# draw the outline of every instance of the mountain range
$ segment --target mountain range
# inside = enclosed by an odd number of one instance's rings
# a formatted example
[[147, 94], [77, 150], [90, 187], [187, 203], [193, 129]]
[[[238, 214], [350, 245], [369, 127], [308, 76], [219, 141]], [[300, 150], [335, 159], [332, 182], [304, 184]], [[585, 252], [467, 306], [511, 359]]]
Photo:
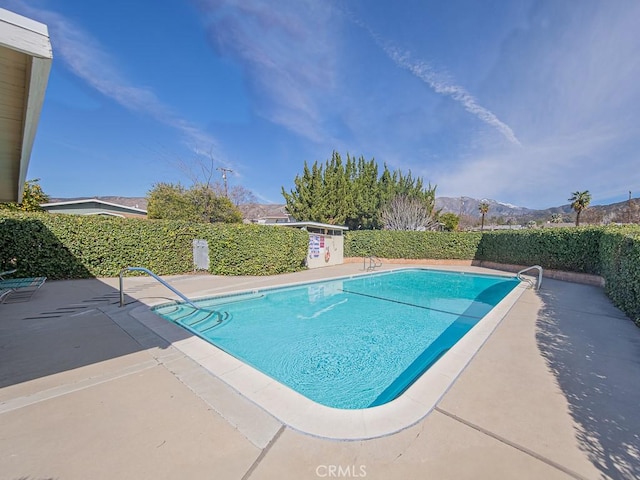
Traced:
[[[574, 222], [576, 213], [569, 204], [543, 209], [532, 209], [513, 205], [489, 199], [480, 200], [468, 197], [436, 197], [436, 208], [443, 213], [451, 212], [458, 215], [476, 218], [481, 218], [479, 206], [483, 202], [488, 204], [489, 208], [485, 217], [490, 221], [510, 221], [514, 223], [525, 224], [530, 221], [544, 222], [551, 221], [553, 215], [559, 215], [563, 222]], [[624, 223], [632, 222], [636, 223], [640, 222], [640, 199], [636, 198], [629, 201], [620, 202], [604, 205], [592, 205], [581, 213], [581, 221], [585, 223], [609, 223], [613, 222]]]
[[[464, 196], [460, 197], [436, 197], [436, 209], [444, 213], [452, 213], [476, 220], [481, 217], [479, 207], [482, 202], [488, 203], [489, 207], [486, 217], [487, 221], [507, 222], [524, 224], [530, 221], [546, 222], [551, 220], [553, 214], [559, 214], [564, 222], [575, 222], [575, 213], [569, 204], [543, 209], [531, 209], [489, 199], [479, 199]], [[640, 223], [640, 197], [627, 201], [604, 205], [595, 205], [591, 206], [581, 214], [581, 220], [585, 223], [592, 223], [627, 222]], [[147, 208], [148, 200], [144, 197], [101, 196], [97, 197], [51, 198], [49, 202], [59, 202], [95, 198], [102, 201], [143, 209]], [[269, 215], [284, 215], [284, 204], [248, 204], [238, 206], [246, 218], [257, 218]]]

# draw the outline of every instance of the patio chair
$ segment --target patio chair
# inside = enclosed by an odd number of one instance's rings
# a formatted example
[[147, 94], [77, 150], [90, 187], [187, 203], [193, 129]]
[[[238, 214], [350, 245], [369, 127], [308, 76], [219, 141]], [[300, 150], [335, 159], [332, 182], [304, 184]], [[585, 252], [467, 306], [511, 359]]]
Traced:
[[0, 288], [18, 289], [21, 288], [38, 288], [42, 286], [46, 280], [47, 277], [31, 277], [27, 278], [22, 278], [0, 279]]
[[47, 277], [8, 278], [4, 276], [14, 273], [16, 270], [5, 271], [0, 273], [0, 288], [3, 292], [1, 303], [8, 303], [9, 299], [11, 302], [18, 301], [28, 301], [33, 295], [45, 282]]

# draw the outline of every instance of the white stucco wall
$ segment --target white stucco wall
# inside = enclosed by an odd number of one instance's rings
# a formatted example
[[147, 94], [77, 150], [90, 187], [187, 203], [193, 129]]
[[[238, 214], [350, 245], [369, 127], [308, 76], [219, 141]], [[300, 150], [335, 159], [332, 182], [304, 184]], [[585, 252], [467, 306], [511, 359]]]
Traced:
[[308, 268], [316, 268], [334, 265], [342, 264], [344, 259], [344, 237], [341, 235], [328, 235], [317, 233], [309, 233], [309, 247], [307, 255], [307, 264]]

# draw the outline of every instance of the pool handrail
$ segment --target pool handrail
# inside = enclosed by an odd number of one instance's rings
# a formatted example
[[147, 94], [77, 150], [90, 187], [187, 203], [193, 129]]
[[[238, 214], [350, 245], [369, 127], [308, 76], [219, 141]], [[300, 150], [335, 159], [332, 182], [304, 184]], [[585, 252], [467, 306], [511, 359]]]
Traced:
[[160, 277], [148, 269], [141, 267], [125, 267], [120, 271], [119, 276], [120, 302], [120, 307], [124, 307], [124, 298], [123, 275], [125, 271], [140, 271], [146, 273], [152, 277], [164, 286], [180, 297], [183, 301], [198, 311], [200, 308], [195, 305], [192, 301]]
[[[372, 271], [382, 266], [382, 262], [378, 257], [372, 255], [363, 257], [363, 270], [370, 271]], [[366, 264], [366, 260], [369, 259], [369, 265], [367, 268]]]
[[521, 281], [527, 281], [533, 288], [534, 286], [532, 281], [528, 279], [522, 277], [521, 274], [530, 270], [534, 269], [538, 269], [538, 281], [535, 286], [537, 291], [541, 288], [543, 273], [543, 268], [538, 265], [534, 265], [523, 269], [517, 272], [517, 278]]

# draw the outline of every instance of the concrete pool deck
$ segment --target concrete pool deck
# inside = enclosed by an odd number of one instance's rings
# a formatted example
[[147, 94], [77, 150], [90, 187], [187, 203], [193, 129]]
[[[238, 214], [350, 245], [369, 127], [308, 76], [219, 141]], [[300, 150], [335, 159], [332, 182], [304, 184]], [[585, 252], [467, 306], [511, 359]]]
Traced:
[[[117, 278], [47, 282], [28, 303], [0, 304], [0, 478], [131, 479], [214, 478], [218, 479], [415, 478], [640, 478], [640, 381], [640, 330], [608, 301], [601, 288], [545, 278], [541, 291], [525, 290], [462, 374], [425, 417], [397, 433], [369, 440], [339, 441], [305, 435], [280, 422], [207, 371], [195, 360], [139, 322], [133, 313], [174, 295], [148, 277], [126, 277], [127, 307], [118, 308]], [[190, 297], [361, 273], [362, 264], [349, 264], [272, 277], [225, 277], [197, 275], [166, 277], [172, 285]], [[463, 267], [468, 270], [494, 272], [476, 267]]]

